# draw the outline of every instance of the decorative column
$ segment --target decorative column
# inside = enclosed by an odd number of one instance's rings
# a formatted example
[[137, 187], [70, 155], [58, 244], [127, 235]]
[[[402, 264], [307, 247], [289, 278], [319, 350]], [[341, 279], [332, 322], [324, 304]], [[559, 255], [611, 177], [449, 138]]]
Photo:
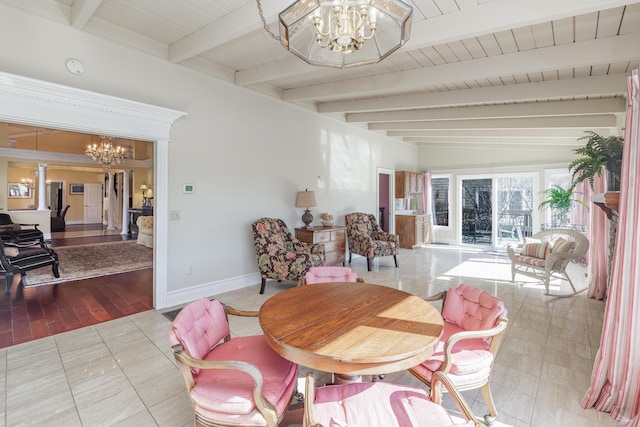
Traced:
[[47, 164], [39, 164], [38, 175], [38, 204], [37, 211], [46, 211], [49, 209], [46, 205], [46, 170]]
[[108, 172], [108, 192], [107, 190], [108, 198], [107, 226], [107, 230], [115, 230], [114, 221], [114, 217], [116, 201], [115, 199], [114, 184], [114, 172]]
[[129, 184], [130, 170], [123, 170], [122, 193], [122, 228], [121, 235], [125, 235], [129, 233]]

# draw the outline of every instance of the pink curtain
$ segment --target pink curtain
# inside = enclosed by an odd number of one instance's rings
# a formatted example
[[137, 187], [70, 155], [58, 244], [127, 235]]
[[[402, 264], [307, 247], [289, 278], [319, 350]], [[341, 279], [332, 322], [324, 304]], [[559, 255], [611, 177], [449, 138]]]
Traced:
[[425, 218], [425, 243], [432, 243], [434, 238], [433, 233], [432, 196], [432, 187], [431, 180], [432, 174], [429, 172], [425, 172], [423, 175], [424, 183], [423, 187], [424, 191], [423, 198]]
[[[590, 298], [601, 300], [605, 299], [607, 295], [609, 261], [609, 220], [605, 212], [593, 203], [591, 203], [590, 216], [590, 226], [588, 231], [588, 235], [590, 243], [589, 250], [588, 283], [589, 283], [588, 296]], [[605, 173], [600, 176], [596, 176], [594, 180], [594, 194], [600, 194], [606, 192], [606, 182]]]
[[637, 267], [640, 261], [640, 189], [637, 184], [640, 173], [640, 132], [639, 125], [640, 119], [639, 102], [640, 81], [637, 68], [628, 79], [628, 102], [624, 142], [618, 225], [611, 277], [600, 346], [596, 357], [591, 380], [591, 384], [582, 401], [582, 408], [595, 408], [601, 411], [610, 412], [610, 416], [623, 425], [640, 426], [640, 271]]

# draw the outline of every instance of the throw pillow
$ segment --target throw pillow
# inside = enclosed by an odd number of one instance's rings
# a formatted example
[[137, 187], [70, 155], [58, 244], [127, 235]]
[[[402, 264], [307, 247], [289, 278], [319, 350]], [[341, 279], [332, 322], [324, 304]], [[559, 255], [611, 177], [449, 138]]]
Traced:
[[532, 257], [540, 259], [546, 259], [550, 252], [550, 248], [548, 242], [542, 242], [538, 243], [525, 243], [521, 251], [521, 255]]
[[552, 248], [552, 252], [565, 253], [569, 253], [573, 251], [575, 247], [575, 242], [571, 241], [568, 241], [560, 237], [554, 243], [554, 244]]

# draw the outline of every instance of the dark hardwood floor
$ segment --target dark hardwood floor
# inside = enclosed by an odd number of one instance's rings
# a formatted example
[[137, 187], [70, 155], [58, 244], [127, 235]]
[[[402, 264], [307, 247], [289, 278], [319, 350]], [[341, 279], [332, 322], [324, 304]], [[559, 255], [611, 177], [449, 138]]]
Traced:
[[[6, 347], [59, 333], [145, 311], [153, 308], [153, 268], [63, 283], [27, 288], [12, 286], [10, 295], [1, 295], [0, 300], [0, 348]], [[102, 226], [98, 225], [68, 225], [65, 233], [52, 233], [52, 247], [87, 244], [112, 241], [128, 240], [134, 237], [115, 234], [101, 234]], [[4, 290], [4, 277], [0, 276], [0, 281]], [[92, 236], [82, 236], [83, 232]]]

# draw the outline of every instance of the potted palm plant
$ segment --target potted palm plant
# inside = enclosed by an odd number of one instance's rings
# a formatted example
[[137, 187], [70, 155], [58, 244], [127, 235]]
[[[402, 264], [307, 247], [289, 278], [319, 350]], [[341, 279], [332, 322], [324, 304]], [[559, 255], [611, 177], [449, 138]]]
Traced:
[[604, 137], [592, 131], [587, 131], [587, 134], [577, 140], [587, 140], [585, 146], [573, 150], [574, 153], [581, 156], [569, 164], [569, 170], [572, 171], [572, 180], [573, 186], [585, 180], [589, 180], [592, 190], [594, 186], [594, 178], [602, 174], [603, 168], [608, 172], [607, 185], [609, 191], [615, 191], [619, 190], [619, 186], [622, 162], [623, 142], [623, 138], [616, 136], [612, 136]]
[[543, 191], [543, 193], [547, 198], [539, 204], [539, 209], [541, 210], [548, 207], [552, 209], [552, 227], [561, 227], [569, 225], [570, 221], [569, 212], [574, 203], [579, 203], [588, 207], [588, 205], [582, 200], [574, 198], [574, 188], [573, 186], [568, 189], [565, 189], [559, 185], [555, 185]]

